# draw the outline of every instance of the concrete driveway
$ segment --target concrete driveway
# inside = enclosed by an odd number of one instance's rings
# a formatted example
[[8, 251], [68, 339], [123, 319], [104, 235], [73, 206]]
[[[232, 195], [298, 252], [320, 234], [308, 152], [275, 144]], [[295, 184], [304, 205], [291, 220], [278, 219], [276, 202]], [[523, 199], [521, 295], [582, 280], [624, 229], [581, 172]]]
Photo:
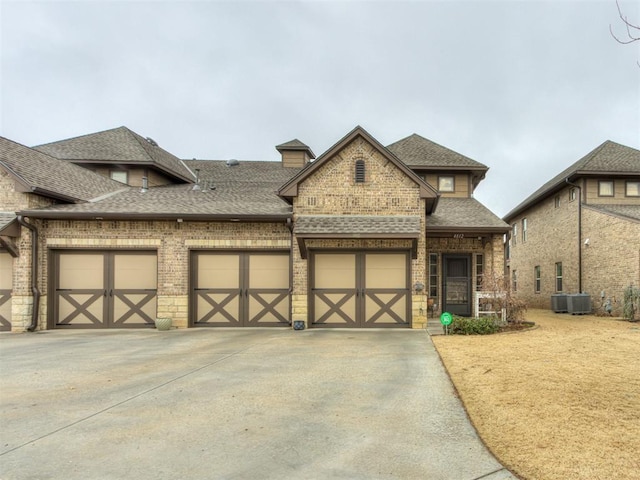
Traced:
[[375, 479], [379, 478], [464, 480], [513, 478], [484, 447], [469, 422], [426, 332], [417, 330], [385, 330], [193, 329], [164, 332], [153, 330], [61, 331], [0, 335], [0, 479]]

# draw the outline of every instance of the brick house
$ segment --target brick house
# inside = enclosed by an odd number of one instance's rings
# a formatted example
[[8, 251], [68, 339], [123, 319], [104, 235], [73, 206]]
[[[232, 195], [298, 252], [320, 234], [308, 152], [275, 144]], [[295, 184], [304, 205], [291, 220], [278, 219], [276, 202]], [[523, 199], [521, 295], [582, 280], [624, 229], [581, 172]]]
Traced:
[[423, 327], [429, 304], [437, 312], [445, 310], [464, 315], [473, 315], [473, 294], [485, 272], [502, 272], [504, 263], [503, 237], [510, 227], [473, 198], [473, 192], [489, 168], [415, 134], [386, 147], [358, 126], [316, 159], [312, 150], [297, 139], [277, 146], [282, 162], [180, 160], [153, 142], [123, 127], [31, 148], [0, 138], [0, 329], [9, 330], [68, 328], [114, 328], [151, 326], [155, 317], [170, 317], [177, 327], [238, 326], [287, 326], [299, 319], [309, 327]]
[[593, 310], [600, 313], [610, 304], [613, 315], [621, 315], [624, 288], [631, 284], [640, 286], [640, 151], [609, 141], [607, 141], [547, 182], [505, 216], [504, 220], [511, 225], [508, 244], [507, 267], [511, 281], [512, 290], [532, 308], [551, 308], [551, 295], [583, 293], [589, 294]]

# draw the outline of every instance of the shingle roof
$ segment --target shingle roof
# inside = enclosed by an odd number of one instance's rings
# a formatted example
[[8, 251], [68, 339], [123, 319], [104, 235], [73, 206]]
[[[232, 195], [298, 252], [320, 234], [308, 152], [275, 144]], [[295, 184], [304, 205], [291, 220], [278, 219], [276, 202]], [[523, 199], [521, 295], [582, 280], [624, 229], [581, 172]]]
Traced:
[[606, 205], [583, 205], [583, 207], [588, 208], [599, 211], [616, 216], [634, 220], [640, 221], [640, 205], [622, 205], [620, 204]]
[[452, 229], [493, 230], [507, 231], [511, 227], [503, 221], [482, 204], [473, 198], [440, 197], [436, 211], [432, 215], [427, 216], [427, 235], [431, 229], [442, 230]]
[[277, 188], [289, 178], [296, 173], [297, 169], [283, 168], [279, 162], [241, 162], [235, 166], [227, 166], [225, 161], [196, 160], [187, 162], [190, 168], [199, 168], [199, 189], [194, 189], [194, 185], [176, 185], [150, 188], [146, 193], [137, 188], [130, 188], [123, 192], [88, 204], [59, 206], [53, 206], [30, 213], [31, 216], [48, 217], [53, 216], [90, 217], [114, 218], [123, 217], [158, 218], [194, 217], [203, 218], [226, 217], [230, 218], [253, 217], [286, 217], [291, 215], [292, 209], [289, 204], [277, 196]]
[[569, 178], [571, 181], [582, 175], [605, 174], [621, 174], [640, 175], [640, 151], [608, 140], [602, 144], [544, 184], [511, 211], [504, 217], [507, 221], [527, 208], [555, 191], [560, 187], [565, 185], [565, 179]]
[[71, 161], [99, 163], [134, 164], [142, 164], [155, 167], [168, 174], [184, 181], [193, 181], [193, 176], [180, 159], [160, 147], [151, 139], [146, 139], [124, 126], [117, 128], [33, 147], [38, 150], [54, 157]]
[[321, 235], [336, 234], [344, 235], [395, 234], [420, 235], [420, 216], [365, 216], [343, 215], [323, 215], [313, 216], [301, 215], [296, 218], [294, 225], [294, 233], [301, 235], [312, 235], [317, 234]]
[[64, 199], [68, 201], [84, 201], [122, 189], [122, 184], [78, 166], [55, 158], [2, 137], [0, 137], [0, 165], [4, 166], [24, 186], [41, 195]]
[[422, 168], [453, 169], [461, 169], [488, 170], [488, 167], [478, 162], [416, 134], [413, 134], [407, 137], [385, 147], [394, 154], [407, 165], [413, 168], [424, 167]]
[[15, 213], [11, 212], [0, 212], [0, 232], [7, 226], [11, 223], [16, 219], [16, 217]]

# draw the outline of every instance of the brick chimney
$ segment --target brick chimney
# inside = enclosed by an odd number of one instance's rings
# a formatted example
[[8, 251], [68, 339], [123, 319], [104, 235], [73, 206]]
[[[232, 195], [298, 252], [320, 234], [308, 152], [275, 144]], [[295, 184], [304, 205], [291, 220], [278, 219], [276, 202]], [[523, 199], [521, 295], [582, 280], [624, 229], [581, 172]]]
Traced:
[[290, 168], [301, 168], [307, 165], [311, 160], [315, 158], [315, 155], [307, 145], [296, 139], [276, 146], [276, 149], [281, 153], [282, 159], [282, 166]]

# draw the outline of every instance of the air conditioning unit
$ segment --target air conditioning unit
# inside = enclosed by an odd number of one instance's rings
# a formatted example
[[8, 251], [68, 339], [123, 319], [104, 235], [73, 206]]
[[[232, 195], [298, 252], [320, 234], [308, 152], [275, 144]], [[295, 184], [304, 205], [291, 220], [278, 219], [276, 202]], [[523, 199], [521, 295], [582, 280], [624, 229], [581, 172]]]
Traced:
[[591, 314], [591, 298], [589, 294], [581, 293], [583, 294], [572, 294], [567, 296], [567, 312], [571, 314]]
[[552, 310], [556, 313], [567, 313], [567, 294], [555, 294], [551, 296], [551, 306]]

